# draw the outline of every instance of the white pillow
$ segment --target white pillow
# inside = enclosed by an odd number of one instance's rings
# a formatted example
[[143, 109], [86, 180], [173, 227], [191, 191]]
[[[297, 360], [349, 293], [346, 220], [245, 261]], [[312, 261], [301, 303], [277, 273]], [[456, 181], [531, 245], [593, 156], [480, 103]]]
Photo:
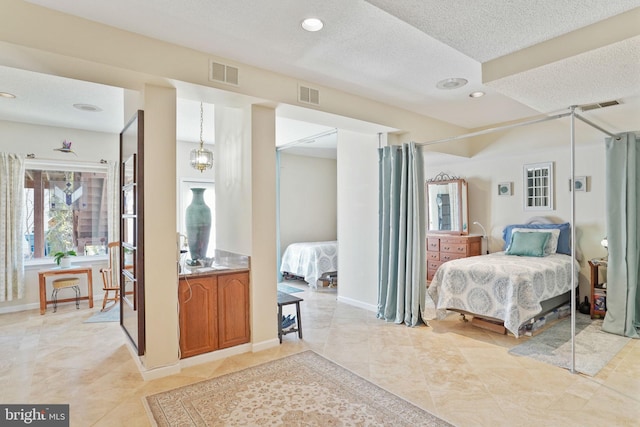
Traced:
[[547, 256], [556, 253], [557, 249], [560, 232], [560, 229], [542, 229], [520, 228], [513, 228], [511, 236], [517, 231], [522, 232], [546, 232], [551, 234], [545, 246], [544, 251], [544, 255]]

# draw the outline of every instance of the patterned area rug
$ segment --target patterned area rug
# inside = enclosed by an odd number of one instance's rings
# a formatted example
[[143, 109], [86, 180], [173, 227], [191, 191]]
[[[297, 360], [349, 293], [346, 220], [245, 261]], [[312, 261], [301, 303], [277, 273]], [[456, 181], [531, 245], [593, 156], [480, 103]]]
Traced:
[[289, 294], [301, 292], [304, 292], [304, 290], [281, 283], [280, 284], [279, 282], [277, 287], [278, 291], [284, 292]]
[[[631, 339], [602, 331], [602, 319], [591, 320], [589, 315], [576, 314], [576, 344], [575, 369], [579, 372], [594, 377]], [[534, 336], [527, 341], [509, 350], [511, 354], [526, 356], [567, 369], [571, 368], [571, 322], [569, 316], [554, 324], [539, 334]]]
[[101, 311], [98, 312], [91, 317], [84, 321], [84, 323], [112, 322], [120, 322], [120, 304], [116, 304], [112, 307], [110, 309], [108, 305], [106, 308], [107, 310], [103, 312]]
[[371, 383], [310, 350], [209, 380], [145, 397], [154, 422], [159, 426], [264, 426], [452, 426], [446, 422]]

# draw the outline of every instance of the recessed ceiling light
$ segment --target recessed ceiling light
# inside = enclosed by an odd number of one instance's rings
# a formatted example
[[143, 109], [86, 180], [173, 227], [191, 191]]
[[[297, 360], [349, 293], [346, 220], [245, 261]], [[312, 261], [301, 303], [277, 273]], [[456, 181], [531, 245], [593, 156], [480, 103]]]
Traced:
[[73, 104], [73, 107], [80, 110], [90, 112], [98, 112], [102, 111], [102, 109], [94, 105], [88, 104]]
[[473, 98], [477, 98], [481, 97], [485, 95], [485, 92], [481, 91], [475, 91], [471, 93], [470, 92], [469, 97]]
[[316, 18], [307, 18], [302, 21], [301, 25], [303, 29], [310, 32], [314, 32], [318, 31], [322, 29], [324, 24], [323, 23], [320, 19]]
[[10, 98], [12, 99], [17, 97], [13, 94], [6, 92], [0, 92], [0, 97], [6, 98]]
[[468, 82], [466, 79], [462, 78], [449, 78], [438, 82], [436, 86], [437, 88], [446, 90], [459, 88], [467, 84]]

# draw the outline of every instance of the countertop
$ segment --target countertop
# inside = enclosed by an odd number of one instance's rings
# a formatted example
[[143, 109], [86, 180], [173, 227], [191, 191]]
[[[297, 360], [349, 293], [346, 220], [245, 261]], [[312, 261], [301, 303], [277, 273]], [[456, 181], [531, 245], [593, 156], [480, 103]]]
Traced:
[[229, 274], [232, 273], [246, 272], [250, 271], [250, 257], [248, 256], [220, 250], [216, 250], [213, 262], [210, 267], [200, 266], [183, 265], [179, 274], [179, 278], [184, 278], [209, 275]]

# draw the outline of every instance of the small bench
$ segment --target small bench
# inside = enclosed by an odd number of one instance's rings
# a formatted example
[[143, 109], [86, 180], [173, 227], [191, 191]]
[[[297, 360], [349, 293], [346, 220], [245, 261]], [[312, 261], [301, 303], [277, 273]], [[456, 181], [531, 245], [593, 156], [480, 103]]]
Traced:
[[[290, 333], [298, 332], [299, 339], [302, 339], [302, 329], [301, 324], [300, 303], [303, 299], [277, 290], [278, 321], [278, 337], [281, 344], [282, 342], [282, 337], [287, 334]], [[297, 327], [288, 329], [285, 331], [283, 331], [282, 326], [282, 306], [293, 304], [297, 305], [296, 306], [296, 317]]]

